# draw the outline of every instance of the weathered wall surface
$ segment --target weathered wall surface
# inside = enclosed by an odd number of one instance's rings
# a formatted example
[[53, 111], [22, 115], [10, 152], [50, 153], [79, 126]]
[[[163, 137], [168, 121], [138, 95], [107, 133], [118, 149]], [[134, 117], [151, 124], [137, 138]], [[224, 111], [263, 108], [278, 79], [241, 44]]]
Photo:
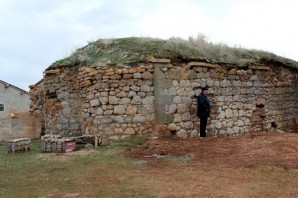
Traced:
[[[65, 67], [46, 71], [44, 79], [44, 87], [34, 88], [45, 91], [44, 104], [33, 101], [32, 112], [38, 111], [44, 107], [46, 133], [72, 135], [81, 133], [90, 134], [101, 134], [113, 138], [136, 134], [151, 132], [155, 130], [155, 126], [162, 125], [171, 132], [181, 137], [198, 137], [199, 121], [196, 115], [196, 100], [192, 97], [200, 92], [199, 86], [210, 86], [210, 97], [212, 108], [212, 112], [207, 129], [209, 135], [231, 135], [253, 131], [263, 131], [280, 130], [287, 131], [294, 130], [298, 117], [298, 74], [297, 70], [280, 67], [253, 66], [244, 69], [238, 68], [229, 68], [212, 64], [200, 62], [182, 63], [176, 64], [167, 59], [159, 59], [147, 64], [139, 64], [133, 67], [121, 65], [111, 67], [95, 64], [90, 67], [70, 68]], [[32, 89], [31, 94], [38, 93]]]
[[0, 118], [6, 118], [10, 117], [10, 113], [28, 112], [29, 111], [30, 103], [30, 97], [28, 93], [18, 89], [16, 89], [8, 84], [6, 85], [2, 83], [0, 83], [0, 104], [4, 104], [4, 111], [0, 111]]
[[35, 102], [31, 102], [30, 107], [30, 111], [34, 116], [42, 118], [44, 117], [44, 104], [45, 100], [44, 85], [43, 81], [41, 81], [35, 85], [31, 85], [30, 88], [30, 100]]
[[44, 86], [45, 101], [44, 104], [44, 111], [45, 133], [71, 135], [81, 134], [81, 111], [80, 90], [79, 81], [77, 77], [78, 73], [78, 68], [69, 68], [65, 69], [61, 69], [45, 71]]
[[155, 120], [154, 111], [154, 100], [153, 73], [154, 69], [152, 64], [147, 65], [141, 65], [137, 67], [131, 68], [123, 66], [112, 68], [97, 66], [90, 68], [81, 68], [79, 75], [81, 90], [80, 96], [82, 104], [81, 114], [82, 116], [82, 129], [84, 133], [97, 134], [101, 134], [109, 136], [123, 136], [151, 132], [153, 124]]
[[0, 119], [0, 142], [4, 142], [8, 140], [19, 138], [25, 138], [35, 139], [40, 137], [41, 129], [41, 124], [40, 119], [35, 117], [26, 116], [24, 117], [14, 118], [10, 118]]
[[30, 100], [35, 102], [31, 102], [29, 111], [31, 114], [33, 116], [39, 119], [41, 123], [41, 134], [44, 134], [45, 132], [45, 118], [44, 111], [45, 109], [44, 104], [45, 100], [44, 85], [43, 81], [41, 81], [35, 85], [31, 85], [30, 88]]
[[174, 132], [179, 136], [184, 137], [194, 137], [198, 135], [199, 124], [198, 119], [195, 114], [196, 110], [196, 100], [191, 97], [201, 91], [195, 87], [203, 87], [207, 85], [211, 88], [209, 97], [211, 101], [212, 109], [211, 116], [207, 130], [208, 135], [231, 135], [253, 131], [262, 131], [281, 130], [285, 131], [294, 130], [294, 123], [297, 122], [298, 114], [298, 104], [297, 73], [285, 68], [279, 67], [274, 68], [259, 66], [253, 66], [244, 70], [235, 68], [229, 70], [225, 67], [202, 63], [190, 63], [181, 68], [174, 67], [170, 64], [163, 68], [164, 74], [168, 76], [167, 82], [172, 79], [172, 85], [162, 90], [162, 95], [167, 97], [172, 96], [173, 100], [168, 103], [165, 107], [165, 113], [174, 115], [173, 122], [168, 124], [168, 129]]

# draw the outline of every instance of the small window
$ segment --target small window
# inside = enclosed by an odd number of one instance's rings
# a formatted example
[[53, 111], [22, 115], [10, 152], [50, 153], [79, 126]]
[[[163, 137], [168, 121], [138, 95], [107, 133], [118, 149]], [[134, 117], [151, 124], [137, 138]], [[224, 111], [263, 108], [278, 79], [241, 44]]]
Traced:
[[0, 104], [0, 111], [4, 111], [4, 104]]

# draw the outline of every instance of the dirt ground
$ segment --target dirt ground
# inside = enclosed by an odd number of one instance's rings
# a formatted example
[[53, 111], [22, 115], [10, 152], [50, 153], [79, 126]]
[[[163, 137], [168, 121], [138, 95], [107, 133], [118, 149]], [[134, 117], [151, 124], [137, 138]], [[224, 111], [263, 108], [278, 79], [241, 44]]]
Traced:
[[287, 170], [298, 170], [298, 134], [292, 133], [281, 134], [279, 133], [252, 133], [243, 136], [231, 137], [211, 137], [203, 139], [179, 139], [174, 137], [160, 138], [152, 138], [144, 145], [139, 146], [131, 150], [128, 155], [133, 158], [152, 160], [165, 157], [177, 157], [177, 159], [189, 158], [193, 161], [200, 164], [205, 164], [212, 168], [220, 166], [236, 167], [249, 167], [263, 162], [265, 163], [269, 162], [284, 163]]
[[159, 178], [161, 181], [159, 189], [161, 197], [180, 197], [185, 195], [187, 197], [297, 197], [298, 193], [298, 133], [250, 133], [242, 136], [230, 137], [211, 137], [203, 139], [179, 139], [174, 137], [160, 138], [155, 137], [151, 138], [143, 145], [137, 146], [124, 154], [138, 161], [144, 165], [143, 171], [147, 171], [151, 176]]
[[31, 151], [12, 155], [7, 155], [6, 144], [0, 148], [0, 197], [14, 197], [81, 198], [106, 197], [118, 198], [129, 197], [160, 198], [271, 198], [298, 198], [298, 133], [252, 133], [233, 137], [211, 137], [204, 139], [180, 139], [176, 137], [159, 137], [135, 136], [119, 141], [112, 141], [95, 149], [87, 149], [83, 148], [75, 152], [65, 153], [42, 153], [40, 141], [32, 142]]

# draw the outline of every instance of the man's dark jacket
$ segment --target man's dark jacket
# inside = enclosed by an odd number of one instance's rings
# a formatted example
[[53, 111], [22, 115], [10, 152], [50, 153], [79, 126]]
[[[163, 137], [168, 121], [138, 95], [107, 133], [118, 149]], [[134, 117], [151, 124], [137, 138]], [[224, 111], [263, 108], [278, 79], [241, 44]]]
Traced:
[[207, 97], [202, 93], [197, 97], [198, 108], [197, 110], [197, 114], [200, 118], [203, 117], [209, 117], [210, 115], [210, 103]]

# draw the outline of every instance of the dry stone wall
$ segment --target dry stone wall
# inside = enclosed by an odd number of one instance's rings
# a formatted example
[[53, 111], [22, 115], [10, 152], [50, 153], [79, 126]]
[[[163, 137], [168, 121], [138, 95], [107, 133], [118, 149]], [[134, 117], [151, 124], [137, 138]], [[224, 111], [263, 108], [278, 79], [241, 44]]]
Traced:
[[51, 134], [74, 135], [81, 134], [81, 122], [80, 111], [81, 107], [80, 94], [80, 88], [79, 83], [77, 79], [78, 68], [70, 68], [66, 67], [52, 70], [45, 71], [44, 84], [44, 110], [45, 134]]
[[31, 85], [30, 88], [30, 98], [31, 102], [30, 107], [30, 113], [35, 117], [39, 118], [41, 123], [42, 128], [41, 129], [41, 133], [44, 133], [45, 120], [43, 119], [45, 118], [44, 111], [45, 109], [44, 104], [45, 100], [44, 87], [44, 83], [42, 79], [41, 81], [34, 85]]
[[184, 138], [198, 136], [199, 120], [196, 114], [196, 99], [192, 96], [200, 94], [200, 87], [210, 86], [211, 114], [207, 128], [208, 135], [233, 135], [253, 131], [271, 131], [280, 130], [284, 131], [295, 130], [298, 116], [298, 70], [277, 66], [251, 66], [245, 69], [237, 68], [228, 68], [223, 66], [201, 62], [179, 63], [173, 63], [168, 59], [156, 59], [146, 64], [139, 63], [133, 66], [122, 65], [110, 66], [95, 64], [89, 67], [62, 67], [45, 71], [43, 86], [32, 87], [31, 94], [44, 93], [44, 102], [33, 100], [32, 111], [40, 112], [44, 108], [45, 132], [51, 134], [75, 135], [80, 134], [100, 134], [106, 137], [115, 138], [122, 138], [130, 135], [154, 132], [160, 128]]
[[82, 129], [85, 134], [101, 134], [112, 138], [125, 137], [129, 135], [152, 132], [153, 124], [155, 120], [154, 109], [154, 103], [155, 99], [154, 95], [153, 76], [154, 69], [152, 64], [147, 65], [140, 65], [136, 67], [129, 67], [125, 66], [111, 67], [102, 66], [84, 67], [80, 68], [80, 71], [78, 77], [80, 83], [81, 91], [80, 97], [82, 106], [81, 107]]
[[181, 137], [197, 137], [199, 126], [198, 119], [196, 115], [196, 99], [192, 96], [197, 95], [201, 92], [197, 87], [210, 86], [210, 92], [209, 97], [211, 101], [211, 116], [207, 127], [208, 135], [234, 135], [252, 131], [264, 131], [283, 130], [281, 131], [295, 130], [298, 116], [298, 102], [297, 73], [285, 68], [279, 67], [273, 69], [269, 67], [259, 66], [252, 66], [246, 69], [229, 69], [216, 65], [201, 63], [190, 63], [181, 68], [173, 67], [171, 64], [163, 68], [164, 75], [168, 75], [172, 82], [172, 85], [162, 91], [162, 96], [173, 96], [173, 100], [166, 104], [165, 109], [166, 112], [173, 115], [173, 122], [168, 125], [168, 129]]

